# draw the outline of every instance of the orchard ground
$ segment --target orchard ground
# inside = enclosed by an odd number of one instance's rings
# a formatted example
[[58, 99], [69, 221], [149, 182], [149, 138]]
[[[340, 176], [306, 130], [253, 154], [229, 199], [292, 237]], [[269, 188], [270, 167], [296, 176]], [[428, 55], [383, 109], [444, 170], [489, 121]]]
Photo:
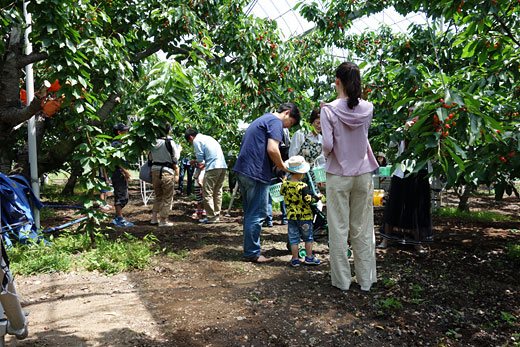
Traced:
[[[290, 256], [286, 249], [286, 227], [276, 223], [262, 232], [262, 246], [265, 254], [275, 258], [274, 264], [258, 265], [242, 261], [242, 233], [239, 210], [234, 210], [217, 225], [199, 225], [190, 217], [194, 209], [192, 200], [183, 196], [176, 197], [170, 221], [176, 222], [172, 228], [160, 228], [149, 225], [149, 206], [143, 206], [137, 191], [133, 190], [131, 204], [124, 210], [128, 219], [136, 223], [136, 227], [110, 232], [115, 237], [126, 231], [140, 238], [152, 232], [157, 236], [161, 250], [148, 269], [109, 276], [95, 272], [56, 273], [15, 277], [23, 308], [30, 313], [29, 337], [21, 342], [8, 335], [6, 345], [15, 346], [520, 346], [520, 261], [507, 253], [511, 246], [520, 244], [520, 208], [518, 199], [509, 198], [497, 203], [487, 194], [471, 199], [472, 209], [492, 210], [513, 217], [513, 222], [486, 222], [466, 221], [434, 216], [435, 241], [425, 256], [418, 256], [411, 247], [399, 246], [377, 251], [378, 282], [369, 293], [361, 292], [355, 283], [347, 293], [330, 286], [327, 239], [319, 239], [315, 252], [324, 263], [318, 267], [288, 267]], [[56, 223], [72, 219], [72, 212], [59, 211]], [[381, 224], [382, 208], [375, 208], [375, 227]], [[444, 202], [455, 207], [456, 201], [449, 196]], [[172, 252], [181, 256], [171, 257]]]

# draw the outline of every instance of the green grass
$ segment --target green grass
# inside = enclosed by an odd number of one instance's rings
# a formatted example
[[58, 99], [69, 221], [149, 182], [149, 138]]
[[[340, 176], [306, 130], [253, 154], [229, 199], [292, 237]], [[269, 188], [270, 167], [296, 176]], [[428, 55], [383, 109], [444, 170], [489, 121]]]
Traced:
[[411, 302], [415, 304], [419, 304], [423, 302], [425, 300], [423, 297], [424, 292], [424, 288], [421, 285], [417, 284], [410, 284], [410, 292]]
[[396, 298], [392, 297], [387, 298], [378, 300], [375, 304], [378, 310], [378, 314], [382, 316], [385, 315], [389, 315], [401, 310], [403, 306], [400, 300]]
[[110, 274], [137, 269], [142, 269], [149, 265], [151, 259], [155, 253], [156, 238], [149, 234], [142, 239], [126, 234], [119, 238], [112, 240], [101, 234], [95, 237], [95, 247], [92, 246], [89, 236], [85, 234], [69, 234], [51, 240], [51, 244], [16, 245], [7, 251], [11, 262], [10, 267], [14, 274], [27, 275], [40, 273], [63, 272], [80, 269], [91, 271], [95, 270]]
[[36, 245], [16, 245], [7, 251], [10, 261], [10, 268], [14, 274], [29, 275], [40, 273], [63, 272], [70, 270], [74, 261], [72, 254], [66, 252], [53, 246], [46, 246], [42, 244]]
[[53, 218], [57, 215], [56, 212], [56, 210], [49, 208], [42, 208], [40, 211], [40, 219], [43, 220], [47, 220]]
[[500, 313], [501, 320], [507, 325], [513, 327], [517, 321], [518, 320], [516, 316], [510, 312], [502, 311]]
[[391, 278], [383, 278], [382, 281], [384, 287], [389, 289], [397, 285], [398, 280]]
[[509, 258], [518, 262], [520, 262], [520, 244], [508, 244], [507, 247], [507, 255]]
[[441, 217], [448, 217], [468, 220], [486, 222], [496, 222], [513, 221], [512, 217], [495, 212], [489, 211], [470, 211], [468, 212], [464, 211], [460, 211], [455, 208], [449, 208], [445, 207], [437, 210], [434, 214]]
[[48, 181], [51, 182], [54, 180], [69, 180], [67, 179], [71, 176], [70, 175], [68, 172], [61, 170], [60, 171], [53, 173], [49, 174], [48, 177]]
[[[232, 194], [229, 192], [223, 192], [222, 199], [222, 210], [227, 210], [228, 209]], [[232, 209], [241, 209], [242, 207], [242, 202], [239, 196], [241, 194], [237, 194], [237, 195], [234, 200], [233, 203]]]
[[64, 187], [64, 184], [57, 184], [49, 183], [42, 186], [41, 189], [41, 194], [42, 200], [56, 202], [54, 201], [74, 203], [80, 200], [79, 195], [83, 192], [76, 186], [74, 195], [65, 195], [61, 193]]
[[187, 250], [181, 250], [177, 252], [168, 252], [167, 255], [170, 258], [175, 261], [180, 261], [185, 259], [188, 258], [189, 254], [189, 251]]

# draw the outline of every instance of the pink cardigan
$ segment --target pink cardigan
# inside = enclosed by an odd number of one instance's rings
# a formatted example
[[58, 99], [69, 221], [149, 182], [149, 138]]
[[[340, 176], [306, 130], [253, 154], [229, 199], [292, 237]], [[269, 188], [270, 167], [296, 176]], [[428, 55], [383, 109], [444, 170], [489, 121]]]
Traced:
[[373, 114], [373, 104], [367, 101], [360, 99], [358, 105], [353, 109], [349, 109], [345, 99], [338, 99], [324, 105], [321, 110], [321, 123], [323, 139], [323, 152], [326, 158], [326, 164], [325, 168], [326, 172], [336, 175], [343, 176], [358, 176], [373, 171], [379, 167], [376, 159], [372, 151], [368, 138], [368, 130], [372, 120]]

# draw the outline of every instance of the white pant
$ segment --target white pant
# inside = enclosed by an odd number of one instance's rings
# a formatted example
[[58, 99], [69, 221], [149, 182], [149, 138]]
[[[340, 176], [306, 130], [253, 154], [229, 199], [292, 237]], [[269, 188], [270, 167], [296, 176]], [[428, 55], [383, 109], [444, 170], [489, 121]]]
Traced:
[[354, 258], [354, 263], [357, 281], [364, 290], [369, 290], [372, 284], [376, 282], [376, 269], [375, 240], [373, 216], [373, 182], [371, 172], [358, 176], [338, 176], [327, 173], [326, 187], [327, 201], [327, 216], [329, 235], [330, 264], [332, 285], [343, 290], [348, 290], [352, 281], [350, 266], [347, 253], [348, 247], [348, 241], [350, 241]]

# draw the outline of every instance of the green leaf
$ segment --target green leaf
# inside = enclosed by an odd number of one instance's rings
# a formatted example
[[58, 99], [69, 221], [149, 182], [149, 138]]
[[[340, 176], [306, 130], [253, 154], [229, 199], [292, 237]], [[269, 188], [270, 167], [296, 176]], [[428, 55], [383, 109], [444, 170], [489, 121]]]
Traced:
[[84, 113], [82, 112], [85, 110], [83, 104], [81, 103], [76, 103], [75, 105], [75, 109], [78, 114]]
[[446, 145], [444, 148], [450, 155], [452, 159], [456, 162], [460, 171], [464, 171], [465, 167], [464, 163], [462, 160], [449, 146], [450, 145], [446, 139]]
[[82, 86], [86, 88], [87, 86], [87, 81], [82, 76], [78, 75], [77, 78], [79, 82]]
[[462, 52], [461, 58], [468, 58], [472, 57], [475, 53], [475, 50], [477, 46], [478, 42], [476, 41], [469, 41], [463, 49], [463, 54]]
[[73, 53], [77, 52], [76, 51], [76, 48], [74, 44], [67, 38], [66, 41], [66, 45], [72, 52]]
[[448, 118], [448, 112], [446, 108], [440, 107], [436, 109], [436, 113], [440, 121], [443, 122]]

